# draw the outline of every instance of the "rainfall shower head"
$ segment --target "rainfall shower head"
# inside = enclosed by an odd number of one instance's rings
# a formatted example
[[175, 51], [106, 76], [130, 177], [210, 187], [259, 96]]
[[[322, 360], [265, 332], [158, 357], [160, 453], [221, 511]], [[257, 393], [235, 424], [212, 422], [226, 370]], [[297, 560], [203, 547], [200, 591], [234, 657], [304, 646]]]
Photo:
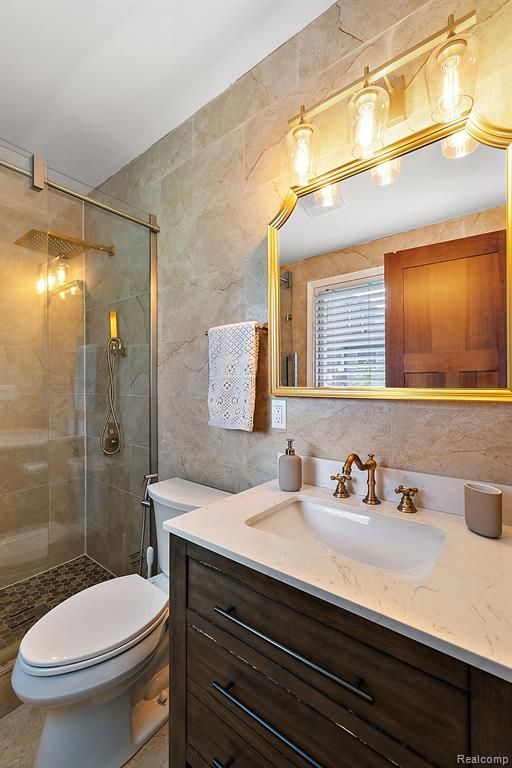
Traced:
[[19, 246], [45, 254], [50, 258], [55, 257], [59, 257], [65, 259], [70, 259], [82, 254], [89, 250], [97, 250], [107, 253], [111, 256], [115, 254], [115, 249], [114, 245], [107, 246], [71, 237], [57, 232], [32, 229], [21, 236], [14, 242]]

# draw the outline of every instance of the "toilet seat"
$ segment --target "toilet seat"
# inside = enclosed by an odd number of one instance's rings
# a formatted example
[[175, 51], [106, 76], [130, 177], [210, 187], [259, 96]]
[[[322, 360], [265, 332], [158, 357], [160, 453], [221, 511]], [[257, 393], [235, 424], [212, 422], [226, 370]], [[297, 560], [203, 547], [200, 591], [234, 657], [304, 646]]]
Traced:
[[126, 651], [101, 663], [65, 674], [54, 674], [50, 676], [33, 675], [24, 671], [19, 654], [15, 664], [12, 677], [13, 688], [23, 701], [45, 707], [66, 706], [83, 701], [92, 695], [99, 697], [119, 685], [124, 685], [123, 681], [136, 677], [140, 670], [149, 664], [168, 634], [165, 620], [149, 635]]
[[119, 655], [140, 642], [157, 628], [168, 616], [168, 596], [156, 586], [136, 575], [129, 575], [98, 584], [80, 592], [57, 606], [36, 623], [22, 639], [18, 659], [22, 668], [27, 674], [44, 677], [64, 674], [95, 665]]

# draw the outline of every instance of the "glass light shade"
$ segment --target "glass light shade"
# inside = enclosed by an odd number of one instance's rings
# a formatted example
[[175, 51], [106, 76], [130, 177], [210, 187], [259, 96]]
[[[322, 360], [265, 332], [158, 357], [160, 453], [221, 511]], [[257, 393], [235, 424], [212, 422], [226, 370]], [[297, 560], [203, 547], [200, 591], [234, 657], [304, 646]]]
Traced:
[[336, 183], [325, 186], [318, 190], [314, 194], [315, 204], [324, 208], [333, 208], [331, 207], [343, 208], [345, 205], [341, 192], [341, 182]]
[[447, 159], [457, 159], [465, 157], [475, 151], [480, 144], [474, 139], [463, 129], [443, 139], [441, 143], [442, 155]]
[[432, 119], [437, 123], [451, 122], [459, 118], [471, 110], [473, 104], [478, 62], [479, 45], [477, 39], [471, 35], [459, 35], [450, 38], [432, 52], [427, 63], [426, 74], [428, 92]]
[[54, 270], [55, 277], [55, 281], [56, 285], [63, 285], [67, 280], [69, 269], [69, 265], [62, 258], [58, 258], [55, 264]]
[[384, 146], [383, 134], [388, 120], [390, 103], [389, 95], [385, 89], [379, 86], [370, 85], [353, 95], [348, 105], [348, 110], [350, 129], [350, 139], [353, 144], [352, 154], [357, 158], [364, 159], [370, 158]]
[[317, 171], [319, 150], [319, 132], [317, 128], [311, 124], [302, 122], [290, 131], [287, 139], [291, 181], [292, 185], [306, 186], [317, 175]]
[[372, 182], [380, 186], [390, 185], [399, 178], [401, 167], [401, 162], [400, 158], [395, 158], [395, 159], [381, 163], [373, 168], [372, 168], [370, 173]]

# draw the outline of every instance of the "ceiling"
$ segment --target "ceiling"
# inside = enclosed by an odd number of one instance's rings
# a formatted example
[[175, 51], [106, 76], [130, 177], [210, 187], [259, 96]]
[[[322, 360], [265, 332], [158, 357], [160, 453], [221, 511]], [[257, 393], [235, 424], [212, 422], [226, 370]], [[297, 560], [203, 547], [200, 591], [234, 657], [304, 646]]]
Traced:
[[30, 151], [41, 153], [51, 166], [90, 185], [97, 185], [186, 119], [324, 11], [334, 0], [65, 0], [0, 0], [0, 137]]
[[326, 209], [317, 205], [312, 194], [300, 199], [291, 217], [280, 231], [279, 244], [280, 263], [285, 264], [385, 237], [502, 205], [506, 198], [506, 151], [481, 145], [471, 154], [463, 158], [447, 160], [442, 155], [439, 141], [407, 155], [401, 159], [401, 172], [398, 180], [387, 186], [379, 186], [372, 182], [368, 171], [341, 181], [340, 186], [344, 207]]

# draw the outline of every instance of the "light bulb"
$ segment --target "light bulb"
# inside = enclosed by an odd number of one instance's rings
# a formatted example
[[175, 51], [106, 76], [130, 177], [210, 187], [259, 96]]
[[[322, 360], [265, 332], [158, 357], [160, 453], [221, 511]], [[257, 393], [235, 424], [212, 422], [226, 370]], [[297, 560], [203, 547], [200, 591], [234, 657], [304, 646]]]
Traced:
[[304, 135], [296, 139], [297, 147], [294, 164], [295, 166], [295, 170], [301, 185], [306, 185], [309, 180], [309, 172], [311, 163], [310, 160], [310, 150], [309, 146], [310, 142], [310, 138], [308, 135]]
[[63, 301], [66, 297], [66, 292], [65, 290], [61, 290], [58, 295]]
[[48, 271], [47, 284], [48, 288], [51, 292], [55, 286], [56, 282], [56, 278], [54, 272], [51, 270]]
[[37, 281], [36, 284], [36, 290], [37, 294], [44, 294], [46, 291], [47, 283], [46, 285], [46, 280], [44, 276], [40, 276]]
[[67, 278], [67, 273], [69, 268], [67, 264], [63, 261], [59, 259], [55, 272], [55, 276], [57, 284], [61, 285], [65, 283]]
[[310, 124], [305, 122], [305, 108], [301, 107], [301, 116], [299, 124], [288, 133], [288, 149], [290, 165], [290, 171], [293, 185], [305, 186], [316, 176], [316, 172], [318, 157], [318, 142], [319, 134], [317, 128]]
[[390, 99], [387, 91], [379, 86], [373, 86], [367, 85], [352, 97], [348, 106], [353, 153], [356, 158], [369, 159], [384, 146], [383, 132], [387, 122], [389, 111]]
[[370, 175], [373, 183], [380, 186], [390, 185], [399, 178], [401, 166], [401, 162], [400, 158], [395, 158], [395, 159], [381, 163], [373, 168], [372, 167]]
[[451, 122], [458, 119], [470, 110], [473, 104], [473, 95], [475, 86], [478, 61], [478, 41], [471, 35], [451, 36], [433, 52], [429, 58], [426, 71], [429, 98], [433, 121], [440, 123]]
[[442, 140], [441, 144], [442, 154], [446, 159], [457, 159], [465, 157], [475, 151], [480, 144], [468, 134], [465, 129], [463, 129], [454, 133]]
[[460, 83], [459, 69], [462, 59], [460, 55], [453, 55], [446, 59], [441, 65], [442, 75], [442, 97], [440, 103], [441, 109], [449, 115], [456, 117], [459, 113], [462, 91]]

